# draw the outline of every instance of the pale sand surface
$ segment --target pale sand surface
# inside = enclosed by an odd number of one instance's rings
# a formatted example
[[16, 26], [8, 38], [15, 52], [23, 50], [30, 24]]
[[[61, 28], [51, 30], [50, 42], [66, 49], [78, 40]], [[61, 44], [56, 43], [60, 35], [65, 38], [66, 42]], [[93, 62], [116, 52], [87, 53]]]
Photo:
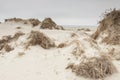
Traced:
[[[71, 55], [72, 49], [77, 45], [74, 43], [68, 46], [63, 48], [59, 48], [43, 49], [42, 47], [38, 46], [31, 46], [29, 49], [25, 50], [23, 46], [23, 44], [26, 40], [27, 42], [26, 38], [31, 30], [37, 30], [42, 32], [48, 36], [53, 40], [55, 41], [56, 45], [60, 44], [60, 43], [64, 42], [68, 43], [74, 40], [77, 40], [81, 42], [82, 47], [86, 48], [85, 49], [85, 55], [87, 55], [89, 57], [94, 56], [98, 56], [99, 50], [95, 48], [90, 46], [89, 41], [84, 40], [90, 37], [90, 35], [96, 30], [87, 31], [81, 30], [83, 31], [71, 30], [40, 30], [39, 27], [40, 26], [33, 28], [29, 25], [17, 24], [9, 23], [2, 23], [4, 24], [0, 24], [0, 39], [2, 36], [9, 35], [14, 35], [15, 33], [16, 32], [21, 31], [25, 33], [27, 33], [26, 34], [20, 37], [16, 42], [10, 44], [14, 47], [14, 50], [7, 53], [6, 51], [4, 54], [5, 55], [0, 55], [0, 80], [90, 80], [90, 79], [76, 76], [75, 74], [71, 72], [72, 71], [68, 69], [64, 69], [66, 68], [68, 64], [73, 62], [77, 63], [78, 61], [72, 53]], [[118, 73], [114, 74], [113, 75], [106, 78], [103, 80], [120, 80], [120, 61], [113, 60], [113, 62], [116, 67], [118, 71]], [[76, 33], [77, 35], [77, 36], [73, 38], [71, 37], [71, 33]], [[25, 54], [22, 56], [18, 56], [19, 51], [20, 52], [24, 52]], [[99, 44], [100, 45], [99, 47], [101, 51], [102, 47], [103, 49], [105, 45]], [[23, 27], [20, 29], [16, 29], [16, 27], [20, 27], [18, 26]]]

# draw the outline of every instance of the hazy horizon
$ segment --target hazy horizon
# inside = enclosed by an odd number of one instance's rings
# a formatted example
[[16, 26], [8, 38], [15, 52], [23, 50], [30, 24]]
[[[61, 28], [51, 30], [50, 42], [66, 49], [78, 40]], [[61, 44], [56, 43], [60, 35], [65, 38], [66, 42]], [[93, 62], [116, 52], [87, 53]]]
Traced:
[[1, 12], [0, 15], [1, 15], [0, 19], [1, 21], [7, 18], [11, 18], [15, 17], [22, 18], [37, 18], [41, 21], [46, 17], [51, 17], [57, 24], [62, 25], [87, 25], [96, 26], [98, 22], [101, 18], [102, 14], [104, 13], [106, 9], [114, 8], [119, 9], [120, 7], [120, 1], [116, 0], [103, 0], [105, 1], [97, 0], [72, 0], [68, 1], [64, 0], [31, 0], [1, 0], [0, 4], [0, 8]]

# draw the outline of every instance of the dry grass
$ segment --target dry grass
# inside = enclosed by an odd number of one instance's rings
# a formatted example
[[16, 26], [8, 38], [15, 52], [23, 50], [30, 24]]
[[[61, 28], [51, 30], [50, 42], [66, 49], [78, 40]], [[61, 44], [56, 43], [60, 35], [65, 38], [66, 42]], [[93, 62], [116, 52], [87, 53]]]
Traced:
[[28, 36], [29, 42], [28, 40], [27, 46], [34, 45], [39, 45], [44, 48], [47, 49], [52, 48], [50, 47], [55, 47], [55, 45], [53, 41], [48, 37], [42, 33], [38, 31], [31, 31], [31, 33], [29, 37]]
[[120, 60], [120, 50], [118, 50], [114, 48], [113, 48], [111, 49], [110, 49], [108, 53], [112, 58], [116, 60]]
[[34, 19], [32, 18], [27, 20], [32, 24], [33, 27], [39, 25], [41, 23], [38, 19]]
[[63, 43], [60, 44], [56, 47], [58, 48], [62, 48], [67, 46], [67, 44]]
[[84, 50], [80, 47], [78, 46], [74, 48], [72, 52], [73, 55], [77, 57], [80, 57], [84, 52]]
[[76, 29], [79, 31], [83, 30], [86, 31], [92, 31], [88, 28], [82, 28], [80, 29]]
[[42, 21], [41, 26], [40, 28], [43, 29], [63, 29], [63, 27], [62, 26], [58, 26], [51, 18], [46, 18]]
[[0, 50], [2, 50], [4, 46], [4, 43], [0, 44]]
[[116, 68], [115, 67], [112, 63], [110, 59], [108, 57], [104, 56], [98, 58], [97, 57], [87, 58], [86, 58], [82, 61], [79, 63], [81, 64], [75, 65], [74, 64], [68, 65], [69, 66], [65, 69], [70, 69], [68, 68], [72, 69], [72, 73], [73, 71], [77, 76], [81, 76], [86, 78], [97, 79], [101, 79], [111, 75], [116, 72], [117, 72]]
[[12, 21], [16, 22], [20, 22], [25, 21], [23, 19], [19, 18], [11, 18], [9, 19], [5, 19], [5, 22]]
[[93, 34], [90, 36], [94, 39], [97, 39], [100, 33], [99, 29], [97, 29], [97, 31]]
[[77, 37], [79, 36], [75, 33], [71, 33], [71, 37]]
[[101, 41], [104, 42], [107, 44], [110, 44], [115, 45], [120, 44], [120, 35], [116, 35], [112, 36], [114, 35], [110, 36], [110, 35], [106, 37]]
[[21, 22], [25, 24], [31, 24], [33, 27], [39, 25], [41, 22], [37, 19], [32, 18], [28, 19], [15, 18], [11, 18], [9, 19], [5, 19], [5, 22], [17, 22], [15, 23]]
[[15, 33], [13, 37], [12, 38], [13, 40], [17, 40], [20, 36], [25, 35], [25, 33], [18, 31], [20, 32]]
[[13, 41], [17, 40], [20, 36], [24, 35], [24, 33], [20, 32], [19, 32], [15, 33], [15, 34], [12, 38], [9, 34], [9, 36], [3, 36], [1, 40], [0, 41], [0, 50], [4, 50], [3, 49], [7, 52], [8, 52], [14, 49], [15, 48], [11, 48], [10, 44], [9, 46], [8, 44]]
[[16, 29], [21, 29], [21, 27], [16, 27]]
[[16, 32], [12, 38], [11, 35], [5, 36], [4, 35], [0, 41], [0, 44], [7, 43], [11, 42], [12, 40], [16, 40], [21, 36], [25, 34], [21, 32], [17, 32], [17, 34]]
[[3, 48], [6, 52], [9, 52], [13, 50], [14, 48], [13, 49], [10, 45], [6, 44], [5, 44]]
[[4, 50], [8, 52], [12, 49], [8, 44], [11, 40], [13, 38], [10, 36], [3, 36], [1, 40], [0, 41], [0, 50], [6, 49]]
[[25, 53], [23, 52], [19, 52], [18, 55], [18, 57], [21, 57], [25, 55]]
[[98, 51], [100, 49], [98, 44], [97, 41], [92, 38], [84, 38], [85, 41], [89, 42], [90, 47], [93, 48], [97, 49]]
[[109, 44], [118, 45], [120, 44], [120, 10], [113, 9], [113, 10], [108, 13], [105, 14], [103, 19], [101, 20], [96, 32], [93, 34], [92, 33], [92, 38], [96, 39], [101, 35], [99, 34], [103, 33], [107, 34], [107, 36], [103, 38], [102, 42]]
[[52, 20], [51, 18], [45, 18], [42, 22], [41, 24], [41, 28], [44, 29], [54, 29], [55, 28], [57, 24], [53, 21]]
[[0, 44], [7, 43], [11, 41], [12, 38], [9, 34], [8, 36], [3, 36], [1, 40], [0, 39]]
[[81, 44], [79, 40], [73, 40], [73, 41], [68, 44], [68, 45], [75, 44], [77, 46], [73, 49], [72, 54], [78, 58], [79, 57], [83, 54], [84, 54], [84, 49], [83, 49]]
[[15, 18], [17, 17], [13, 18], [5, 19], [5, 22], [12, 22], [19, 23], [19, 22], [24, 24], [28, 24], [28, 20], [27, 19]]
[[6, 43], [2, 43], [4, 44], [0, 44], [0, 50], [5, 50], [3, 51], [9, 52], [15, 49], [13, 48], [9, 45]]

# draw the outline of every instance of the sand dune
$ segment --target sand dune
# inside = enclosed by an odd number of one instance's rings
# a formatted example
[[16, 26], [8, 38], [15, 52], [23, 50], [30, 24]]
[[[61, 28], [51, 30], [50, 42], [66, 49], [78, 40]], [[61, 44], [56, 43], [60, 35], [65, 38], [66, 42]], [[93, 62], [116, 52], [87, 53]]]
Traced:
[[[118, 44], [108, 44], [108, 42], [104, 42], [103, 39], [105, 38], [103, 34], [106, 33], [111, 29], [115, 31], [115, 32], [120, 30], [115, 28], [114, 23], [113, 25], [111, 21], [112, 26], [111, 28], [105, 20], [104, 24], [108, 25], [108, 27], [105, 26], [105, 30], [103, 31], [101, 30], [102, 24], [101, 22], [100, 27], [93, 29], [84, 28], [80, 29], [72, 29], [72, 30], [60, 28], [61, 29], [56, 28], [56, 24], [54, 22], [55, 27], [49, 29], [47, 24], [47, 29], [41, 29], [40, 27], [41, 23], [38, 25], [33, 26], [33, 25], [28, 24], [24, 24], [20, 18], [19, 22], [20, 23], [7, 20], [7, 22], [1, 23], [0, 24], [0, 80], [119, 80], [120, 78], [120, 49], [119, 51], [120, 45]], [[109, 14], [110, 16], [114, 13], [115, 14], [119, 12], [120, 11], [116, 12], [113, 11], [113, 12]], [[119, 40], [120, 39], [116, 40], [119, 44]], [[106, 16], [104, 20], [108, 19]], [[108, 35], [112, 38], [114, 38], [110, 36], [109, 32]], [[118, 29], [120, 26], [117, 25]], [[111, 20], [111, 17], [108, 18]], [[119, 20], [118, 23], [120, 23]]]

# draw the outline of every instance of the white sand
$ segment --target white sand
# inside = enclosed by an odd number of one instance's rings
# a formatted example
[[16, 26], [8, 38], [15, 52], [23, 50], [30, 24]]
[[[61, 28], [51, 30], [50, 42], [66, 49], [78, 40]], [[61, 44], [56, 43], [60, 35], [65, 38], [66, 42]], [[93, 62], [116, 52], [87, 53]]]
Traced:
[[[28, 33], [32, 30], [39, 30], [39, 29], [39, 27], [32, 28], [30, 25], [17, 24], [9, 23], [3, 23], [5, 24], [0, 24], [0, 40], [2, 36], [9, 35], [14, 35], [15, 32], [21, 31], [27, 34], [23, 36], [22, 36], [15, 42], [11, 43], [11, 44], [15, 49], [9, 53], [5, 52], [4, 55], [0, 55], [0, 80], [91, 80], [80, 77], [78, 77], [68, 69], [67, 70], [65, 69], [69, 63], [76, 62], [77, 62], [76, 58], [71, 53], [73, 49], [74, 47], [75, 49], [76, 44], [74, 43], [68, 46], [63, 48], [59, 48], [43, 49], [42, 47], [38, 46], [31, 46], [30, 49], [26, 50], [24, 49], [23, 44], [23, 43], [27, 41], [26, 39], [29, 34]], [[88, 32], [82, 31], [74, 31], [50, 30], [40, 30], [42, 32], [48, 36], [53, 40], [54, 40], [57, 45], [63, 42], [66, 42], [68, 45], [71, 41], [76, 40], [80, 41], [82, 48], [86, 49], [85, 50], [85, 55], [89, 56], [87, 57], [95, 56], [99, 56], [99, 51], [102, 49], [103, 45], [99, 46], [96, 49], [95, 46], [91, 47], [89, 40], [85, 40], [88, 39], [89, 39], [89, 35], [95, 31]], [[120, 78], [120, 72], [119, 74], [120, 68], [120, 62], [118, 61], [113, 61], [113, 62], [117, 68], [118, 71], [119, 72], [107, 78], [104, 79], [106, 80], [119, 80]], [[26, 54], [22, 56], [18, 56], [19, 51], [20, 52], [24, 52]], [[78, 36], [72, 38], [71, 35], [73, 32], [77, 34]], [[16, 29], [16, 27], [22, 27], [22, 29]]]

